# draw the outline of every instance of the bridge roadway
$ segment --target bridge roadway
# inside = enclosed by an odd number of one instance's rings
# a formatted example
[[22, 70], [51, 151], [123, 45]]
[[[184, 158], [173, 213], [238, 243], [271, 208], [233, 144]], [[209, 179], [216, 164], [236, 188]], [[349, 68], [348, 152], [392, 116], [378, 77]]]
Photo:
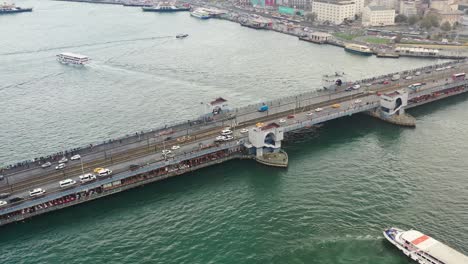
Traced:
[[[270, 110], [264, 113], [256, 111], [258, 105], [250, 106], [233, 110], [234, 118], [205, 124], [177, 131], [171, 135], [160, 135], [155, 133], [142, 135], [139, 141], [127, 144], [112, 143], [117, 146], [86, 155], [82, 157], [84, 172], [90, 172], [97, 167], [109, 167], [116, 174], [128, 171], [129, 165], [134, 164], [142, 165], [155, 163], [164, 160], [161, 151], [164, 139], [169, 136], [173, 138], [165, 143], [166, 149], [176, 144], [180, 144], [180, 149], [174, 151], [176, 158], [180, 158], [191, 153], [199, 151], [201, 145], [214, 145], [214, 138], [219, 132], [222, 127], [227, 125], [235, 127], [235, 141], [244, 140], [247, 134], [240, 134], [240, 129], [251, 126], [259, 121], [278, 121], [283, 118], [287, 121], [283, 125], [286, 131], [297, 129], [304, 125], [305, 121], [309, 120], [308, 124], [320, 123], [338, 117], [367, 110], [376, 107], [379, 99], [376, 95], [364, 93], [362, 91], [344, 92], [344, 87], [331, 93], [312, 96], [302, 95], [289, 97], [289, 100], [278, 100], [269, 102]], [[67, 168], [61, 171], [56, 171], [52, 168], [44, 169], [37, 167], [6, 175], [8, 179], [3, 181], [0, 189], [0, 193], [11, 192], [13, 196], [28, 197], [27, 191], [39, 187], [46, 189], [48, 193], [60, 191], [58, 181], [69, 178], [77, 180], [82, 173], [80, 161], [69, 161]], [[369, 90], [382, 92], [394, 90], [416, 82], [427, 82], [425, 89], [443, 85], [452, 74], [457, 72], [466, 71], [467, 65], [463, 62], [454, 69], [450, 69], [438, 71], [432, 71], [430, 75], [423, 72], [420, 76], [416, 76], [411, 80], [399, 80], [388, 85], [378, 84], [373, 84]], [[192, 139], [182, 144], [173, 139], [188, 134], [192, 135]], [[315, 112], [311, 115], [305, 114], [317, 107], [323, 107], [322, 112]], [[296, 113], [296, 119], [286, 119], [286, 114]], [[341, 108], [333, 108], [329, 105], [340, 102]], [[362, 89], [366, 88], [365, 83], [361, 83]], [[377, 82], [382, 80], [377, 79], [369, 82]], [[361, 102], [357, 103], [358, 98]]]

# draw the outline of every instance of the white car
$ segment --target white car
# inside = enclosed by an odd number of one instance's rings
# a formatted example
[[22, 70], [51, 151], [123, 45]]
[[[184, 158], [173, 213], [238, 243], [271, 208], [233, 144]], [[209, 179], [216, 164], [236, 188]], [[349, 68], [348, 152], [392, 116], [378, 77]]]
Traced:
[[415, 76], [418, 76], [422, 73], [418, 71], [417, 71], [415, 74]]
[[77, 160], [81, 159], [81, 156], [78, 154], [77, 154], [73, 156], [69, 159], [72, 160]]
[[29, 192], [30, 197], [38, 196], [44, 194], [45, 192], [45, 190], [41, 188], [37, 188], [32, 190]]
[[54, 168], [57, 170], [63, 169], [67, 166], [66, 165], [65, 163], [61, 163]]
[[315, 112], [320, 112], [324, 109], [320, 108], [317, 108], [316, 107]]
[[88, 181], [96, 180], [96, 176], [94, 174], [88, 173], [87, 174], [81, 175], [79, 177], [81, 183], [90, 182]]
[[403, 79], [407, 80], [411, 80], [412, 78], [412, 76], [407, 76]]
[[181, 148], [180, 147], [179, 145], [175, 145], [171, 147], [172, 150], [176, 150]]
[[6, 203], [8, 202], [0, 200], [0, 206], [4, 206], [8, 204]]
[[244, 128], [245, 129], [241, 129], [240, 132], [240, 133], [245, 134], [243, 133], [247, 133], [250, 131], [248, 129]]
[[60, 161], [59, 159], [59, 164], [60, 164], [68, 162], [68, 159], [65, 157], [63, 157]]
[[358, 104], [362, 102], [362, 100], [358, 99], [357, 99], [353, 102], [357, 104]]
[[367, 83], [366, 86], [368, 87], [372, 86], [372, 83]]
[[310, 112], [305, 115], [307, 116], [313, 116], [313, 112]]
[[224, 141], [224, 138], [226, 137], [222, 136], [217, 136], [215, 140], [216, 141], [220, 142], [218, 141]]
[[43, 164], [42, 163], [41, 167], [44, 168], [50, 167], [52, 165], [51, 162], [47, 162]]
[[221, 131], [221, 135], [225, 136], [230, 135], [233, 133], [232, 131], [228, 129], [225, 129]]
[[285, 119], [281, 119], [280, 118], [279, 123], [285, 123], [287, 121]]
[[225, 136], [223, 140], [226, 141], [232, 140], [233, 138], [234, 137], [230, 135], [226, 135], [228, 136]]
[[355, 90], [360, 89], [361, 86], [358, 84], [356, 84], [351, 87]]
[[162, 149], [162, 154], [165, 155], [166, 155], [172, 152], [171, 150], [164, 149], [163, 151]]
[[100, 176], [107, 176], [112, 174], [112, 171], [109, 169], [106, 168], [101, 170], [98, 172], [99, 177]]

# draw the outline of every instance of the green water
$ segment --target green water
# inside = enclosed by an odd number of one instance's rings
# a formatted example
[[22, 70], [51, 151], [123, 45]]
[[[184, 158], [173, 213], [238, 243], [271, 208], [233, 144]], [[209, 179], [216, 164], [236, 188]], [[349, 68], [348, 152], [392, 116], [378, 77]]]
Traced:
[[[327, 123], [314, 133], [298, 136], [284, 144], [290, 159], [289, 169], [275, 169], [259, 165], [251, 161], [233, 161], [123, 193], [0, 228], [0, 263], [308, 263], [385, 264], [410, 263], [408, 259], [386, 242], [381, 233], [383, 228], [391, 226], [417, 229], [468, 254], [468, 172], [467, 117], [468, 99], [466, 95], [432, 104], [409, 111], [417, 118], [417, 128], [411, 129], [399, 128], [365, 116], [354, 116]], [[350, 55], [335, 47], [311, 45], [285, 35], [248, 29], [226, 21], [200, 21], [183, 14], [159, 16], [117, 6], [81, 4], [49, 1], [29, 1], [17, 4], [35, 6], [34, 13], [0, 17], [1, 38], [0, 77], [3, 81], [0, 87], [0, 120], [3, 125], [0, 131], [0, 160], [2, 164], [157, 126], [174, 119], [184, 120], [197, 114], [195, 108], [200, 102], [221, 95], [228, 98], [232, 105], [241, 105], [318, 88], [322, 74], [345, 70], [352, 79], [430, 64], [429, 60], [384, 60]], [[83, 70], [63, 66], [54, 61], [55, 54], [63, 51], [83, 53], [93, 58], [93, 63]], [[173, 37], [182, 32], [191, 35], [180, 42]], [[117, 41], [118, 40], [158, 37], [152, 40]]]

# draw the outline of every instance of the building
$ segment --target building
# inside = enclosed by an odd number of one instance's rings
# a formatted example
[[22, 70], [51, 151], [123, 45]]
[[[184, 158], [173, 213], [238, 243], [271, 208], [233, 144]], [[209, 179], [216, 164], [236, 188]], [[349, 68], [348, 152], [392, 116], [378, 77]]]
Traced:
[[393, 9], [397, 10], [399, 2], [400, 1], [394, 0], [374, 0], [369, 3], [369, 6], [380, 6], [385, 7], [388, 9]]
[[356, 8], [356, 14], [361, 15], [363, 11], [365, 4], [365, 0], [352, 0], [355, 2]]
[[311, 8], [311, 0], [288, 0], [287, 2], [287, 6], [291, 7], [295, 9], [310, 10]]
[[401, 1], [400, 3], [399, 10], [399, 14], [404, 15], [408, 17], [415, 15], [419, 15], [418, 14], [417, 4], [416, 1]]
[[363, 26], [383, 26], [394, 25], [395, 15], [395, 10], [393, 9], [388, 9], [387, 7], [379, 6], [367, 6], [366, 8], [365, 6], [362, 16], [362, 22]]
[[431, 13], [437, 15], [440, 19], [440, 24], [447, 22], [453, 25], [456, 23], [460, 23], [462, 22], [463, 12], [462, 12], [458, 10], [458, 6], [457, 4], [453, 4], [453, 2], [448, 0], [435, 0], [431, 1], [429, 13]]
[[312, 2], [312, 12], [317, 13], [317, 21], [327, 21], [333, 24], [342, 24], [344, 20], [354, 20], [356, 13], [356, 3], [353, 1], [343, 1], [321, 0], [317, 0]]

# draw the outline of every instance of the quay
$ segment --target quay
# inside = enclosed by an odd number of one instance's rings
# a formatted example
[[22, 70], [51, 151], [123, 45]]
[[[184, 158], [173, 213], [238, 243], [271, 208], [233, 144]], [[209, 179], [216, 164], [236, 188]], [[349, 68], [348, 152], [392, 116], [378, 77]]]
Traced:
[[[285, 134], [304, 130], [334, 119], [360, 113], [368, 114], [386, 122], [399, 125], [415, 126], [417, 121], [406, 113], [406, 109], [467, 92], [468, 84], [464, 73], [468, 71], [468, 61], [462, 60], [368, 78], [339, 86], [335, 85], [316, 91], [310, 91], [270, 101], [232, 109], [226, 99], [220, 98], [205, 104], [206, 114], [194, 119], [167, 125], [163, 127], [137, 133], [98, 144], [93, 144], [15, 165], [6, 167], [1, 170], [0, 193], [8, 203], [0, 208], [0, 225], [4, 225], [63, 208], [89, 201], [136, 187], [235, 159], [246, 159], [257, 162], [265, 166], [284, 168], [288, 166], [288, 154], [282, 150], [281, 144]], [[114, 172], [110, 175], [98, 176], [96, 180], [80, 184], [79, 176], [93, 171], [99, 167], [108, 168]], [[80, 154], [82, 159], [67, 162], [66, 169], [54, 170], [59, 158]], [[231, 128], [233, 139], [224, 141], [215, 140], [222, 130], [227, 127]], [[29, 197], [29, 191], [35, 188], [47, 190], [44, 195], [33, 198]], [[60, 187], [58, 182], [66, 179], [76, 180], [76, 184], [67, 188]], [[40, 167], [46, 162], [54, 163], [51, 167], [45, 168]], [[396, 75], [402, 76], [397, 80], [390, 80]], [[360, 87], [349, 90], [354, 84]]]

